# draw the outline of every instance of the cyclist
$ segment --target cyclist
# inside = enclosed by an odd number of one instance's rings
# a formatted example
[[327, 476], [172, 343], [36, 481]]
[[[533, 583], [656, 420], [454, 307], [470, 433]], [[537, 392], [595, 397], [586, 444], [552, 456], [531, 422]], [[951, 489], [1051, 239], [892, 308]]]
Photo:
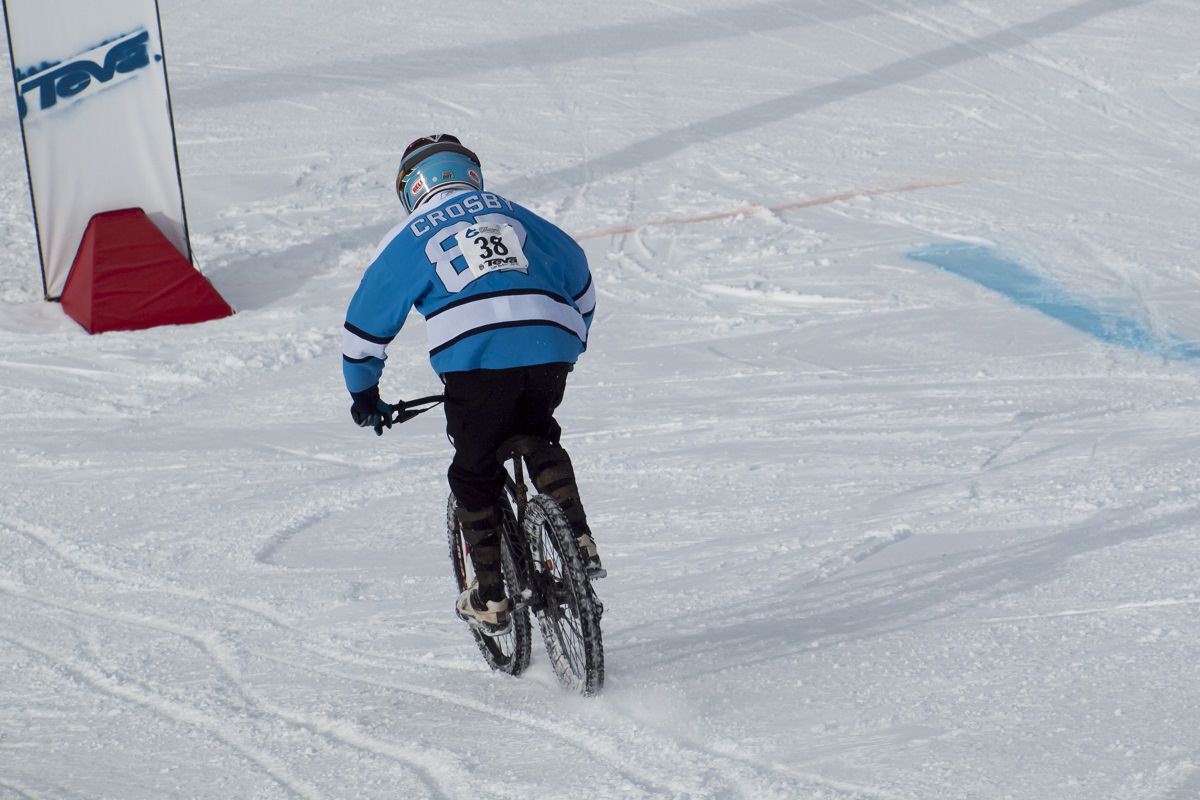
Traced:
[[343, 373], [352, 400], [351, 415], [356, 424], [379, 433], [392, 424], [392, 408], [381, 400], [378, 387], [388, 347], [414, 306], [425, 318], [430, 360], [445, 386], [447, 431], [456, 450], [447, 476], [458, 505], [458, 516], [477, 578], [456, 600], [457, 615], [492, 632], [507, 629], [511, 602], [504, 595], [500, 563], [501, 495], [505, 473], [495, 454], [501, 443], [517, 433], [539, 437], [549, 444], [525, 455], [534, 486], [558, 501], [571, 524], [590, 573], [599, 578], [604, 572], [583, 508], [570, 458], [559, 442], [561, 429], [552, 414], [563, 398], [567, 376], [585, 346], [595, 307], [595, 292], [584, 252], [570, 236], [547, 220], [493, 192], [485, 191], [480, 159], [450, 133], [418, 138], [405, 149], [396, 179], [396, 190], [409, 215], [385, 236], [348, 307], [343, 334]]

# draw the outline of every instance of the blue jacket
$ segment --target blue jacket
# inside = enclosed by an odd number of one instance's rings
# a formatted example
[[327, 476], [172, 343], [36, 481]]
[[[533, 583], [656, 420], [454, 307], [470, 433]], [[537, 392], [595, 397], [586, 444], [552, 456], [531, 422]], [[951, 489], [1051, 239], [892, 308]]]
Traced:
[[425, 317], [430, 359], [436, 373], [484, 369], [497, 369], [557, 362], [574, 363], [585, 348], [595, 306], [595, 294], [585, 254], [567, 233], [526, 209], [492, 192], [447, 192], [414, 212], [384, 238], [347, 309], [343, 335], [343, 370], [347, 388], [354, 393], [376, 385], [383, 370], [387, 346], [398, 333], [413, 306]]

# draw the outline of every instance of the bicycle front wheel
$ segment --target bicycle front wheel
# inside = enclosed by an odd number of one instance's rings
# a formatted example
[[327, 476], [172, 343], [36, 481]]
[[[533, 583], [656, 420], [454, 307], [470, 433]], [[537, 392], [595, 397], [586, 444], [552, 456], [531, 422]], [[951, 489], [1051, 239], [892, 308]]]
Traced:
[[[494, 670], [515, 676], [524, 671], [529, 663], [531, 651], [531, 623], [526, 608], [520, 607], [512, 610], [512, 626], [506, 633], [493, 636], [471, 627], [471, 632], [486, 662]], [[474, 572], [469, 553], [469, 546], [464, 537], [456, 513], [457, 499], [451, 493], [447, 507], [447, 521], [448, 541], [453, 573], [459, 592], [465, 591], [474, 579]], [[506, 530], [501, 543], [501, 566], [506, 592], [511, 595], [517, 592], [520, 583], [510, 543], [516, 537], [516, 522], [508, 503], [502, 503]]]
[[592, 588], [570, 524], [557, 502], [544, 494], [529, 499], [526, 509], [524, 531], [531, 561], [531, 582], [536, 586], [540, 600], [535, 611], [552, 667], [562, 685], [585, 696], [593, 695], [602, 688], [604, 680], [604, 661], [600, 619], [602, 607]]

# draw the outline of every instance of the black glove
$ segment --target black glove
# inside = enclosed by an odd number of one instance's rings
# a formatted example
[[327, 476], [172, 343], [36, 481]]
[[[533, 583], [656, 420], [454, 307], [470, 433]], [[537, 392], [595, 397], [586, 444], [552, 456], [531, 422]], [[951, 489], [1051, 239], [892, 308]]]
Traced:
[[377, 435], [382, 435], [384, 427], [391, 428], [393, 421], [393, 409], [391, 405], [382, 401], [379, 396], [378, 385], [365, 390], [351, 393], [353, 401], [351, 412], [352, 419], [359, 427], [373, 427]]

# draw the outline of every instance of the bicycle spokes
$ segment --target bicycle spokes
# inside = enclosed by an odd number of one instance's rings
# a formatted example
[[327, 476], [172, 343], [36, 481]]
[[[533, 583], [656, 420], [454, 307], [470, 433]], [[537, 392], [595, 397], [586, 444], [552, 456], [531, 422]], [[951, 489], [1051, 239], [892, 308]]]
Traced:
[[[558, 503], [548, 495], [529, 495], [523, 477], [519, 452], [503, 451], [503, 460], [512, 459], [512, 473], [507, 477], [502, 506], [506, 518], [502, 540], [502, 563], [506, 591], [513, 603], [513, 631], [493, 639], [472, 628], [484, 658], [493, 669], [515, 675], [524, 669], [530, 657], [530, 611], [536, 617], [553, 668], [561, 684], [585, 696], [597, 693], [604, 684], [604, 663], [600, 619], [603, 608], [595, 593], [571, 525]], [[456, 501], [451, 495], [447, 518], [450, 534], [451, 554], [461, 591], [470, 582], [469, 555], [454, 516]]]

